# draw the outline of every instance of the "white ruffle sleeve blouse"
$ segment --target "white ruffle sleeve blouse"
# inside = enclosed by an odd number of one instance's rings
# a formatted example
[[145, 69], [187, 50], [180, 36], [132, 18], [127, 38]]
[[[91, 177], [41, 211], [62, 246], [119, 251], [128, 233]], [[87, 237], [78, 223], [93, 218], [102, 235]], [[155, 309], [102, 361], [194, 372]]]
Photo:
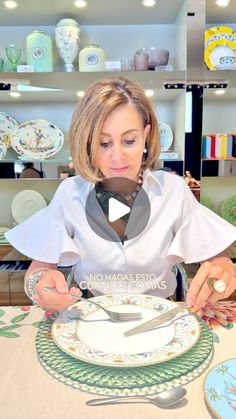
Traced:
[[19, 251], [32, 259], [64, 266], [74, 265], [75, 279], [80, 285], [82, 289], [89, 288], [94, 295], [110, 293], [122, 293], [126, 292], [158, 295], [165, 298], [173, 294], [176, 287], [176, 280], [171, 268], [173, 264], [181, 262], [190, 263], [202, 261], [218, 254], [236, 240], [236, 228], [197, 201], [189, 188], [181, 177], [160, 170], [155, 171], [145, 170], [143, 187], [150, 200], [151, 206], [151, 213], [149, 221], [143, 232], [134, 238], [123, 243], [107, 241], [99, 236], [92, 230], [87, 221], [85, 211], [86, 198], [95, 185], [77, 176], [66, 179], [61, 183], [48, 207], [41, 210], [19, 225], [8, 231], [5, 235], [8, 241]]

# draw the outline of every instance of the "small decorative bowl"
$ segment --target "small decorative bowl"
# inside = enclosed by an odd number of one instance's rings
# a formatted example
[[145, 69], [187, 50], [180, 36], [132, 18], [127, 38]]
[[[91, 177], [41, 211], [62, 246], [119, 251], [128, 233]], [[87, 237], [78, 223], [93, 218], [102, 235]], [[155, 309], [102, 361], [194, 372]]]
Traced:
[[162, 66], [167, 65], [169, 58], [169, 51], [158, 47], [145, 47], [147, 48], [142, 48], [142, 51], [146, 53], [148, 56], [149, 57], [148, 62], [148, 69], [151, 70], [155, 70], [155, 67], [158, 66]]

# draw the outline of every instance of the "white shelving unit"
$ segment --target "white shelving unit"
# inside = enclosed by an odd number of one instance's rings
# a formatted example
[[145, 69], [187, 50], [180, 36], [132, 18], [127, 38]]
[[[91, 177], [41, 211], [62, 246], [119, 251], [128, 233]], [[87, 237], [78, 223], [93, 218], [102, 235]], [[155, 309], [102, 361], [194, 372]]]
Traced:
[[[229, 133], [236, 133], [236, 121], [235, 117], [236, 105], [236, 71], [231, 70], [217, 71], [211, 71], [204, 69], [204, 79], [207, 81], [224, 81], [228, 84], [225, 90], [225, 94], [219, 96], [215, 94], [215, 89], [205, 89], [204, 94], [203, 119], [203, 134]], [[223, 200], [236, 193], [236, 158], [230, 158], [228, 159], [219, 159], [218, 168], [218, 176], [204, 176], [201, 180], [201, 195], [206, 196], [212, 199], [218, 209]], [[228, 26], [236, 30], [236, 2], [231, 2], [227, 8], [220, 8], [214, 5], [212, 1], [206, 0], [206, 29], [215, 26]], [[201, 162], [204, 166], [205, 161]]]
[[[174, 132], [174, 151], [178, 151], [180, 160], [184, 159], [185, 121], [185, 89], [163, 90], [164, 83], [185, 82], [186, 60], [187, 0], [159, 0], [157, 5], [153, 10], [143, 7], [139, 1], [134, 0], [114, 2], [90, 0], [88, 8], [82, 9], [76, 9], [69, 0], [61, 1], [51, 4], [45, 0], [38, 2], [34, 0], [30, 2], [30, 10], [26, 1], [13, 11], [8, 11], [0, 4], [0, 36], [1, 40], [0, 49], [0, 55], [5, 59], [5, 72], [0, 73], [0, 82], [12, 84], [16, 88], [17, 84], [23, 83], [32, 86], [62, 89], [56, 92], [27, 92], [21, 93], [21, 98], [13, 99], [7, 91], [0, 91], [1, 111], [11, 114], [19, 123], [38, 118], [45, 118], [59, 127], [65, 133], [65, 142], [62, 150], [50, 160], [42, 163], [42, 168], [46, 170], [48, 177], [38, 180], [0, 179], [0, 188], [1, 194], [4, 198], [4, 209], [0, 215], [0, 225], [12, 226], [12, 221], [10, 213], [11, 201], [16, 193], [24, 189], [34, 189], [41, 193], [49, 201], [53, 195], [61, 179], [54, 179], [57, 175], [57, 166], [68, 164], [70, 154], [68, 136], [70, 121], [76, 103], [79, 99], [76, 95], [77, 90], [84, 90], [92, 83], [107, 76], [123, 75], [143, 85], [143, 87], [154, 91], [153, 101], [160, 120], [169, 124]], [[169, 50], [170, 54], [169, 64], [173, 66], [173, 71], [158, 72], [154, 71], [139, 71], [84, 73], [78, 71], [78, 62], [75, 62], [75, 73], [64, 73], [64, 63], [56, 51], [54, 29], [59, 20], [67, 17], [75, 19], [80, 25], [80, 34], [81, 48], [87, 44], [94, 43], [99, 45], [105, 50], [107, 59], [133, 58], [136, 51], [141, 48], [149, 46], [159, 46]], [[26, 63], [26, 36], [34, 29], [43, 29], [52, 37], [54, 56], [54, 73], [10, 73], [5, 53], [5, 45], [13, 43], [22, 48], [21, 64]], [[2, 165], [7, 163], [19, 161], [16, 153], [9, 149]], [[35, 167], [40, 164], [36, 162]]]

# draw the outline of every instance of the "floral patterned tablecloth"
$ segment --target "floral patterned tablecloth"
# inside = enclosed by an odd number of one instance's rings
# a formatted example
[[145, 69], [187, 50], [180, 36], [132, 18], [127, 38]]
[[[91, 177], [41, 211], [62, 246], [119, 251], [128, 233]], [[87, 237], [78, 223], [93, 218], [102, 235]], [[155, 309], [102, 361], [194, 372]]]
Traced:
[[[41, 308], [29, 306], [17, 307], [0, 307], [0, 358], [1, 372], [0, 395], [0, 419], [26, 419], [30, 418], [39, 419], [75, 419], [79, 418], [84, 419], [97, 418], [108, 419], [112, 418], [126, 419], [130, 417], [135, 419], [152, 418], [156, 415], [160, 419], [168, 419], [196, 417], [200, 419], [206, 419], [212, 417], [204, 401], [203, 384], [207, 371], [195, 380], [185, 386], [187, 391], [187, 399], [178, 408], [166, 409], [159, 409], [150, 404], [129, 404], [94, 407], [87, 407], [85, 402], [97, 396], [88, 394], [67, 386], [51, 377], [42, 367], [37, 357], [35, 346], [35, 338], [39, 326], [46, 318], [45, 313]], [[220, 327], [214, 330], [215, 336], [215, 354], [209, 369], [224, 360], [236, 357], [235, 341], [236, 337], [236, 326], [231, 329]]]

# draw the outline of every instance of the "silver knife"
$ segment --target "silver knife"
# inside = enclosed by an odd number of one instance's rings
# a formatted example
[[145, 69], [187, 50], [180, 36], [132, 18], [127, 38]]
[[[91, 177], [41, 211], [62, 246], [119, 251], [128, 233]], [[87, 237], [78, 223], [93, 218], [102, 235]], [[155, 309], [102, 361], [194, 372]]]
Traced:
[[125, 336], [130, 336], [148, 331], [156, 328], [173, 319], [177, 314], [183, 310], [183, 309], [188, 308], [187, 304], [182, 304], [148, 321], [143, 323], [140, 325], [125, 332], [124, 333]]

